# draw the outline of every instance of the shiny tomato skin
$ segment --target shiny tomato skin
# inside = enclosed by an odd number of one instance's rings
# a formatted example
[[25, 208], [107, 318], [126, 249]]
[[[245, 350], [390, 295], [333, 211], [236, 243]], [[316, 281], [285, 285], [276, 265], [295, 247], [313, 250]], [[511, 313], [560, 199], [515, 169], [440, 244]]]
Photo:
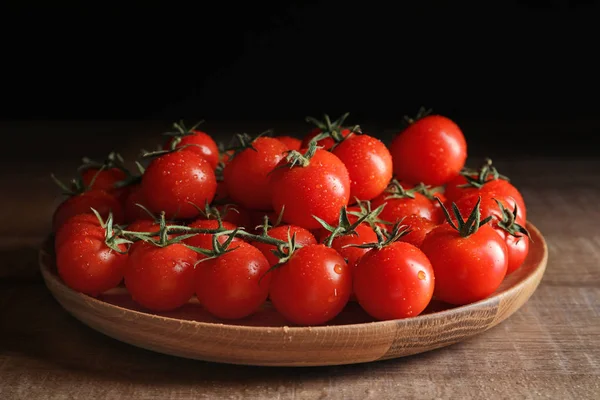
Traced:
[[182, 149], [158, 157], [151, 161], [142, 178], [142, 192], [148, 207], [151, 212], [158, 214], [164, 211], [167, 219], [187, 219], [197, 217], [200, 212], [190, 202], [201, 208], [213, 199], [216, 191], [216, 177], [211, 165], [203, 158], [198, 153]]
[[271, 272], [272, 276], [269, 296], [274, 307], [288, 322], [298, 325], [320, 325], [329, 321], [338, 315], [347, 304], [352, 288], [352, 273], [342, 256], [334, 250], [321, 244], [316, 244], [304, 247], [296, 251], [292, 256], [289, 261]]
[[122, 206], [116, 198], [111, 194], [105, 191], [93, 189], [82, 193], [69, 197], [58, 206], [53, 215], [53, 231], [56, 232], [61, 225], [68, 219], [73, 216], [79, 214], [93, 214], [92, 207], [100, 214], [105, 222], [110, 212], [112, 212], [114, 224], [122, 224], [124, 220], [124, 214]]
[[476, 232], [467, 237], [461, 237], [459, 233], [448, 224], [442, 224], [430, 232], [426, 237], [421, 246], [422, 251], [427, 255], [433, 266], [436, 279], [434, 295], [437, 299], [453, 305], [463, 305], [472, 303], [486, 298], [496, 291], [506, 275], [508, 263], [507, 248], [505, 242], [489, 224], [481, 226]]
[[198, 253], [178, 243], [160, 247], [142, 241], [135, 252], [131, 253], [124, 275], [125, 286], [136, 303], [151, 311], [167, 311], [176, 309], [187, 303], [194, 294], [194, 265], [198, 259]]
[[433, 205], [434, 211], [432, 217], [432, 219], [436, 224], [440, 224], [444, 222], [446, 218], [441, 205], [435, 198], [439, 198], [442, 204], [446, 205], [447, 201], [445, 194], [441, 193], [434, 193], [434, 199], [431, 199]]
[[258, 249], [247, 243], [241, 241], [231, 245], [231, 251], [223, 254], [213, 259], [202, 261], [197, 265], [195, 273], [195, 287], [196, 295], [201, 305], [213, 316], [223, 319], [238, 319], [246, 317], [254, 313], [261, 307], [268, 297], [271, 274], [266, 274], [269, 269], [268, 261]]
[[507, 275], [512, 273], [522, 266], [529, 252], [530, 242], [529, 238], [525, 235], [521, 234], [518, 238], [512, 235], [501, 228], [497, 228], [496, 231], [505, 241], [507, 248], [508, 263], [507, 270]]
[[[296, 244], [302, 246], [306, 246], [314, 244], [317, 244], [317, 241], [311, 232], [301, 227], [290, 225], [283, 225], [273, 228], [268, 231], [268, 236], [288, 242], [288, 230], [290, 236], [296, 234]], [[276, 265], [279, 260], [271, 251], [277, 249], [274, 245], [258, 242], [252, 242], [253, 246], [260, 250], [267, 260], [270, 266]]]
[[[308, 148], [310, 141], [316, 136], [322, 132], [319, 128], [316, 128], [311, 131], [304, 137], [302, 141], [301, 148], [304, 149]], [[330, 150], [335, 144], [334, 139], [328, 137], [317, 141], [317, 146], [321, 147], [325, 150]], [[341, 133], [343, 137], [347, 137], [351, 133], [351, 129], [341, 129]]]
[[431, 115], [420, 119], [410, 125], [392, 140], [390, 148], [394, 164], [394, 173], [399, 180], [415, 184], [422, 182], [428, 185], [437, 186], [445, 184], [457, 176], [464, 166], [467, 156], [467, 144], [464, 136], [458, 125], [448, 118], [437, 115]]
[[419, 193], [414, 193], [414, 198], [395, 198], [385, 199], [390, 194], [384, 193], [372, 201], [372, 208], [374, 209], [385, 203], [386, 205], [382, 212], [379, 214], [379, 218], [389, 222], [394, 223], [405, 217], [415, 214], [427, 219], [432, 220], [436, 217], [434, 204], [426, 197]]
[[[183, 241], [186, 244], [196, 247], [209, 250], [213, 250], [213, 234], [207, 233], [200, 233]], [[187, 225], [191, 228], [210, 229], [216, 229], [220, 226], [217, 220], [206, 220], [200, 219], [195, 221]], [[233, 224], [226, 221], [222, 221], [222, 227], [227, 230], [232, 230], [237, 227]], [[229, 235], [218, 235], [218, 242], [222, 244], [229, 238]], [[243, 240], [236, 236], [231, 243], [239, 242]]]
[[[374, 230], [367, 224], [364, 223], [355, 228], [356, 234], [340, 236], [335, 237], [332, 243], [331, 247], [337, 251], [346, 261], [352, 272], [354, 272], [357, 264], [363, 255], [371, 249], [365, 248], [361, 248], [348, 245], [359, 245], [369, 243], [377, 243], [377, 236]], [[325, 236], [323, 240], [327, 237]]]
[[63, 243], [67, 241], [71, 236], [82, 237], [91, 235], [96, 236], [102, 236], [105, 232], [98, 219], [94, 214], [76, 214], [65, 221], [57, 230], [54, 237], [54, 245], [56, 250], [61, 247]]
[[308, 229], [317, 229], [321, 227], [320, 223], [312, 217], [315, 215], [330, 224], [335, 224], [338, 220], [341, 208], [349, 203], [350, 195], [350, 181], [348, 171], [342, 161], [336, 155], [324, 150], [317, 150], [306, 167], [298, 166], [291, 168], [285, 166], [275, 169], [271, 175], [270, 188], [272, 194], [273, 208], [278, 215], [284, 208], [283, 221], [289, 224], [298, 226]]
[[379, 320], [388, 320], [405, 318], [417, 316], [427, 307], [433, 297], [435, 277], [431, 263], [422, 251], [412, 244], [403, 242], [395, 242], [385, 247], [371, 250], [362, 257], [357, 266], [354, 277], [354, 291], [359, 304], [372, 317]]
[[353, 203], [357, 197], [360, 200], [370, 200], [380, 195], [387, 187], [392, 177], [393, 173], [392, 157], [389, 151], [383, 142], [371, 136], [365, 135], [352, 135], [336, 146], [332, 151], [344, 164], [348, 171], [351, 183], [351, 191], [350, 198]]
[[[95, 297], [104, 292], [118, 286], [123, 277], [124, 270], [128, 261], [128, 255], [117, 252], [106, 245], [103, 230], [95, 230], [77, 235], [69, 235], [57, 249], [56, 262], [58, 274], [68, 287], [76, 291]], [[119, 249], [123, 252], [127, 249], [125, 245], [120, 245]]]
[[413, 214], [408, 216], [403, 220], [402, 224], [408, 226], [410, 230], [409, 233], [400, 237], [399, 241], [410, 243], [416, 247], [420, 248], [427, 234], [439, 225], [435, 222], [417, 215]]
[[[194, 152], [206, 160], [214, 170], [216, 168], [219, 161], [219, 152], [217, 144], [211, 136], [204, 132], [196, 130], [191, 135], [187, 135], [180, 138], [179, 143], [174, 147], [179, 148], [186, 146], [186, 150]], [[172, 138], [166, 142], [164, 149], [166, 150], [171, 150], [172, 142], [177, 138]]]
[[299, 139], [294, 137], [288, 136], [278, 136], [274, 138], [285, 144], [290, 151], [293, 150], [299, 151], [301, 149], [302, 141]]
[[224, 176], [224, 180], [230, 197], [234, 203], [239, 204], [247, 209], [258, 210], [271, 210], [271, 195], [269, 189], [269, 174], [278, 163], [285, 157], [285, 153], [288, 149], [286, 145], [280, 141], [276, 139], [268, 137], [260, 137], [253, 142], [252, 146], [255, 150], [249, 148], [244, 150], [234, 157], [225, 167], [223, 172]]
[[143, 193], [141, 185], [138, 184], [131, 187], [123, 203], [123, 207], [125, 216], [125, 222], [130, 223], [134, 221], [142, 219], [151, 220], [152, 218], [145, 210], [137, 205], [138, 203], [147, 208], [146, 202]]
[[[466, 194], [465, 194], [454, 203], [456, 205], [462, 216], [466, 219], [477, 203], [480, 198], [480, 218], [482, 220], [490, 216], [492, 217], [491, 223], [494, 228], [503, 218], [503, 214], [497, 202], [494, 200], [495, 196], [493, 193], [477, 192], [471, 192]], [[507, 198], [507, 197], [498, 196], [497, 200], [501, 202], [505, 208], [512, 212], [515, 202], [515, 200], [511, 197]], [[516, 223], [520, 225], [524, 225], [525, 221], [520, 213], [517, 213]], [[451, 217], [455, 220], [454, 214], [449, 207]]]

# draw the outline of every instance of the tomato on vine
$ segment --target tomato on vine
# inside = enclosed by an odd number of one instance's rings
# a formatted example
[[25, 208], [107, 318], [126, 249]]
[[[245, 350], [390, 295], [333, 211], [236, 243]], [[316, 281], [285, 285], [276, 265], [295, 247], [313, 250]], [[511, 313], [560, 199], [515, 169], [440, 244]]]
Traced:
[[339, 217], [340, 209], [348, 204], [350, 196], [350, 182], [348, 171], [342, 161], [335, 155], [327, 151], [319, 149], [313, 144], [303, 153], [292, 151], [278, 165], [271, 174], [270, 187], [273, 208], [278, 215], [283, 210], [283, 221], [289, 224], [299, 226], [309, 230], [320, 228], [320, 224], [313, 216], [320, 218], [328, 223], [335, 223]]
[[[292, 238], [295, 238], [295, 243], [299, 246], [306, 246], [314, 244], [317, 244], [317, 241], [312, 233], [306, 229], [295, 225], [280, 225], [269, 229], [263, 234], [269, 237], [281, 240], [286, 242]], [[255, 241], [251, 244], [261, 251], [266, 258], [270, 266], [272, 267], [279, 263], [279, 258], [273, 252], [277, 250], [277, 246], [259, 241]], [[283, 250], [285, 255], [286, 248], [284, 248]]]
[[224, 179], [229, 196], [234, 203], [248, 209], [259, 210], [270, 210], [272, 201], [269, 186], [269, 174], [284, 157], [288, 149], [286, 145], [274, 138], [261, 136], [253, 139], [246, 135], [238, 135], [240, 146], [232, 159], [228, 162], [223, 171]]
[[304, 149], [308, 148], [311, 142], [315, 142], [318, 147], [326, 150], [330, 150], [334, 147], [336, 143], [340, 142], [347, 136], [354, 132], [360, 131], [358, 125], [351, 129], [342, 126], [350, 113], [346, 113], [336, 120], [332, 122], [329, 116], [325, 113], [323, 122], [319, 121], [312, 117], [307, 117], [306, 121], [314, 124], [317, 126], [306, 135], [302, 141], [301, 148]]
[[431, 301], [437, 279], [432, 266], [426, 255], [418, 248], [410, 243], [397, 241], [405, 233], [403, 224], [397, 223], [387, 235], [378, 229], [378, 237], [376, 241], [360, 246], [370, 250], [363, 255], [357, 265], [354, 276], [354, 292], [358, 302], [365, 311], [372, 317], [379, 320], [399, 319], [416, 316], [422, 313]]
[[385, 208], [380, 215], [381, 219], [394, 223], [410, 215], [414, 214], [430, 220], [436, 218], [434, 205], [426, 196], [422, 194], [414, 187], [411, 189], [406, 190], [401, 183], [394, 179], [382, 194], [372, 201], [372, 206], [377, 207], [386, 204]]
[[395, 176], [399, 180], [414, 184], [422, 182], [428, 185], [437, 186], [445, 184], [457, 176], [464, 166], [467, 156], [467, 144], [463, 133], [456, 123], [446, 117], [438, 115], [428, 115], [430, 111], [421, 109], [415, 119], [406, 118], [409, 125], [393, 139], [390, 149], [393, 159]]
[[217, 144], [211, 136], [204, 132], [196, 129], [203, 121], [199, 122], [190, 128], [185, 127], [183, 121], [173, 123], [174, 130], [176, 131], [164, 133], [171, 138], [164, 144], [164, 150], [173, 150], [184, 147], [188, 150], [196, 153], [207, 161], [214, 170], [216, 168], [219, 161], [219, 150]]
[[402, 224], [407, 226], [409, 230], [402, 236], [398, 240], [403, 242], [407, 242], [412, 244], [415, 246], [420, 248], [424, 240], [428, 233], [439, 225], [435, 222], [430, 220], [422, 217], [418, 215], [413, 214], [406, 217], [402, 220]]
[[123, 223], [124, 219], [124, 213], [120, 202], [111, 194], [105, 191], [92, 189], [79, 194], [72, 195], [65, 200], [58, 206], [53, 215], [53, 222], [52, 220], [53, 231], [56, 232], [63, 223], [72, 216], [79, 214], [92, 214], [92, 208], [97, 210], [104, 220], [112, 213], [115, 223]]
[[491, 216], [481, 221], [479, 203], [477, 203], [465, 222], [457, 208], [453, 206], [454, 218], [450, 217], [449, 212], [444, 208], [448, 223], [440, 225], [428, 234], [422, 244], [421, 248], [433, 265], [436, 281], [434, 294], [437, 299], [453, 305], [463, 305], [475, 302], [486, 298], [496, 291], [506, 275], [508, 263], [507, 247], [503, 239], [489, 223]]
[[495, 227], [497, 232], [504, 240], [507, 246], [508, 263], [507, 270], [507, 275], [518, 269], [524, 262], [528, 254], [531, 238], [529, 231], [519, 222], [518, 208], [514, 208], [513, 211], [508, 210], [500, 201], [496, 200], [503, 216], [497, 222]]

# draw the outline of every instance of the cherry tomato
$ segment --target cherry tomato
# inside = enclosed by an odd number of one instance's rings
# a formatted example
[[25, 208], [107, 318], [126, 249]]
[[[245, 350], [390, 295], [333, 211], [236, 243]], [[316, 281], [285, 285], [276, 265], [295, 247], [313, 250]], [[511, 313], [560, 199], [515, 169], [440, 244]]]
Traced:
[[393, 139], [390, 149], [393, 159], [395, 176], [400, 180], [415, 184], [422, 182], [428, 185], [437, 186], [445, 184], [457, 176], [464, 166], [467, 156], [467, 146], [465, 138], [459, 127], [451, 120], [445, 117], [437, 115], [430, 115], [417, 120], [411, 124], [403, 131]]
[[252, 148], [245, 149], [233, 158], [225, 167], [223, 173], [228, 193], [233, 202], [249, 209], [260, 210], [271, 210], [271, 195], [268, 187], [269, 179], [269, 174], [284, 156], [288, 149], [286, 145], [276, 139], [268, 137], [260, 137], [252, 142]]
[[[213, 249], [213, 239], [214, 234], [206, 233], [201, 233], [184, 240], [184, 243], [199, 248], [211, 250]], [[216, 229], [220, 226], [217, 220], [204, 220], [200, 219], [193, 222], [188, 225], [190, 228], [211, 229]], [[222, 221], [222, 227], [227, 230], [232, 230], [237, 227], [233, 224], [226, 221]], [[223, 244], [229, 237], [229, 235], [219, 235], [217, 238], [219, 243]], [[237, 236], [233, 238], [232, 243], [243, 241]]]
[[382, 220], [394, 223], [404, 218], [414, 214], [430, 220], [436, 219], [435, 209], [433, 203], [426, 197], [419, 193], [413, 193], [411, 197], [407, 196], [398, 198], [391, 198], [385, 199], [392, 194], [385, 192], [372, 201], [373, 209], [385, 203], [387, 204], [379, 216]]
[[285, 165], [286, 161], [282, 160], [278, 168], [274, 169], [271, 175], [270, 188], [272, 194], [273, 208], [278, 215], [284, 209], [283, 221], [289, 224], [300, 226], [307, 229], [316, 229], [322, 226], [312, 215], [319, 217], [331, 225], [337, 222], [342, 207], [347, 205], [350, 198], [350, 182], [348, 171], [342, 161], [332, 153], [318, 149], [310, 160], [307, 166], [297, 165], [291, 168]]
[[[56, 262], [58, 273], [67, 286], [76, 291], [92, 296], [96, 296], [110, 289], [117, 287], [123, 278], [123, 272], [128, 260], [128, 255], [120, 253], [108, 247], [105, 243], [105, 235], [103, 230], [95, 230], [66, 237], [57, 251]], [[126, 245], [119, 245], [119, 251], [126, 252]]]
[[415, 246], [420, 248], [427, 234], [439, 225], [435, 222], [417, 215], [413, 214], [408, 216], [403, 220], [402, 224], [407, 226], [411, 229], [409, 233], [400, 237], [399, 241], [411, 243]]
[[[308, 148], [310, 142], [314, 137], [318, 135], [322, 132], [319, 128], [315, 128], [304, 137], [302, 141], [301, 148], [303, 149]], [[321, 147], [325, 150], [329, 150], [336, 144], [333, 138], [328, 137], [317, 141], [317, 146]], [[339, 132], [341, 132], [342, 136], [345, 137], [349, 135], [352, 131], [349, 129], [343, 129]]]
[[241, 241], [232, 245], [232, 250], [212, 259], [202, 261], [196, 266], [195, 279], [196, 295], [201, 305], [211, 314], [222, 319], [237, 319], [246, 317], [256, 312], [265, 301], [268, 296], [271, 274], [265, 274], [269, 269], [269, 264], [264, 255], [258, 249], [247, 243]]
[[432, 230], [426, 237], [421, 246], [422, 251], [426, 254], [433, 266], [436, 280], [434, 294], [437, 299], [453, 305], [464, 305], [484, 299], [496, 291], [506, 275], [508, 261], [506, 244], [500, 235], [488, 224], [483, 225], [474, 233], [463, 238], [458, 231], [448, 224], [443, 224]]
[[[503, 216], [502, 210], [494, 199], [493, 194], [474, 192], [470, 192], [463, 195], [454, 203], [463, 216], [468, 215], [477, 203], [480, 200], [480, 211], [482, 220], [490, 216], [493, 218], [490, 222], [494, 228], [496, 226], [498, 221], [502, 220]], [[505, 208], [511, 210], [514, 208], [515, 200], [511, 197], [501, 197], [496, 200], [501, 202]], [[520, 225], [524, 225], [525, 221], [522, 216], [518, 211], [516, 222]], [[449, 213], [454, 220], [455, 218], [453, 212]]]
[[124, 171], [118, 168], [112, 168], [104, 170], [101, 170], [97, 168], [86, 168], [81, 174], [82, 181], [87, 188], [102, 190], [109, 192], [115, 189], [115, 184], [124, 180], [127, 176]]
[[[126, 231], [137, 232], [145, 232], [158, 233], [160, 230], [160, 224], [152, 220], [145, 219], [141, 219], [133, 222], [126, 227]], [[138, 249], [145, 242], [139, 240], [130, 245], [129, 252], [130, 255]], [[168, 235], [169, 238], [171, 238], [175, 235]], [[156, 239], [158, 237], [153, 237]]]
[[516, 270], [524, 263], [529, 251], [530, 240], [526, 235], [522, 234], [515, 236], [500, 228], [497, 228], [496, 231], [504, 240], [507, 247], [508, 264], [507, 267], [507, 275], [514, 272]]
[[59, 226], [55, 234], [54, 244], [57, 251], [70, 237], [74, 236], [79, 237], [83, 237], [92, 235], [96, 237], [104, 235], [104, 229], [95, 215], [91, 213], [85, 214], [77, 214], [67, 219], [63, 224]]
[[[468, 184], [468, 180], [461, 174], [460, 174], [454, 178], [447, 183], [445, 187], [444, 194], [448, 202], [454, 202], [460, 198], [465, 192], [477, 190], [476, 188], [471, 186], [463, 187], [463, 186]], [[470, 178], [477, 178], [478, 174], [477, 172], [469, 173]], [[490, 176], [487, 179], [487, 181], [494, 179]]]
[[294, 324], [303, 325], [317, 325], [326, 323], [338, 315], [347, 304], [352, 288], [352, 280], [351, 271], [342, 257], [335, 250], [320, 244], [316, 244], [300, 248], [293, 254], [289, 261], [273, 271], [270, 289], [270, 299], [274, 307], [285, 319]]
[[302, 141], [299, 139], [294, 137], [288, 136], [278, 136], [274, 138], [282, 142], [287, 146], [288, 150], [294, 150], [298, 151], [301, 149]]
[[213, 199], [216, 191], [216, 179], [215, 174], [210, 164], [196, 152], [188, 151], [187, 148], [166, 154], [152, 160], [142, 178], [142, 192], [150, 211], [157, 214], [164, 211], [167, 219], [185, 219], [197, 217], [200, 213], [194, 205], [202, 207]]
[[125, 215], [125, 222], [131, 223], [131, 222], [142, 219], [150, 220], [153, 218], [143, 209], [135, 204], [140, 204], [147, 208], [141, 185], [137, 184], [139, 185], [132, 186], [124, 202], [123, 207]]
[[125, 286], [135, 302], [152, 311], [169, 311], [180, 307], [187, 303], [193, 295], [195, 290], [194, 283], [194, 265], [199, 258], [199, 254], [179, 243], [171, 244], [164, 247], [159, 247], [147, 242], [141, 242], [136, 251], [131, 253], [124, 275]]
[[501, 179], [497, 179], [486, 183], [479, 191], [482, 196], [488, 195], [488, 196], [497, 198], [499, 200], [504, 200], [508, 204], [508, 208], [512, 211], [516, 205], [518, 209], [518, 213], [524, 222], [526, 219], [526, 205], [520, 191], [508, 181]]
[[350, 198], [352, 202], [357, 198], [360, 200], [370, 200], [378, 196], [386, 189], [393, 175], [392, 157], [386, 146], [379, 140], [367, 135], [359, 135], [353, 134], [335, 147], [332, 151], [345, 165], [349, 173], [351, 184], [351, 191]]
[[114, 224], [122, 224], [124, 220], [124, 213], [121, 205], [117, 199], [111, 194], [105, 191], [93, 189], [77, 195], [71, 196], [61, 203], [55, 211], [53, 217], [53, 231], [56, 232], [61, 225], [68, 219], [73, 216], [79, 214], [93, 214], [92, 207], [101, 215], [105, 221], [109, 214], [112, 210]]
[[[276, 239], [282, 240], [287, 242], [288, 238], [288, 230], [290, 236], [296, 235], [296, 244], [302, 246], [306, 246], [314, 244], [317, 244], [317, 241], [311, 232], [301, 227], [290, 225], [283, 225], [273, 228], [268, 231], [268, 235]], [[260, 242], [252, 242], [252, 245], [259, 249], [266, 258], [270, 266], [273, 266], [277, 264], [279, 260], [272, 251], [276, 249], [275, 246]]]
[[194, 152], [206, 160], [214, 170], [216, 168], [219, 161], [219, 151], [216, 143], [211, 136], [204, 132], [196, 130], [191, 134], [179, 137], [173, 137], [165, 144], [164, 149], [168, 150], [172, 149], [173, 143], [176, 140], [175, 148], [180, 148], [184, 146], [186, 150]]
[[[367, 243], [377, 243], [377, 236], [374, 230], [367, 224], [362, 223], [355, 230], [355, 234], [344, 235], [335, 237], [332, 242], [331, 247], [337, 251], [346, 261], [351, 270], [353, 271], [361, 257], [371, 249], [365, 248], [361, 248], [349, 245], [359, 245]], [[321, 233], [320, 243], [323, 242], [331, 232], [326, 231]]]
[[375, 319], [386, 320], [405, 318], [419, 315], [426, 308], [433, 296], [435, 279], [432, 265], [424, 253], [412, 244], [403, 242], [395, 242], [380, 249], [373, 249], [367, 252], [360, 260], [356, 268], [354, 279], [354, 292], [359, 303], [366, 312]]

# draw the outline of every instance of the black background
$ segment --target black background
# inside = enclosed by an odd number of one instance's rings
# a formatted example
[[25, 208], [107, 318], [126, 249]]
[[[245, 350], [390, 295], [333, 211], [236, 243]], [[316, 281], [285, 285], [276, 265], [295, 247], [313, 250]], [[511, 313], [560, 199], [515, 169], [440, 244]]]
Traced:
[[[577, 153], [595, 154], [588, 142], [594, 140], [599, 108], [599, 8], [597, 2], [539, 1], [487, 1], [482, 5], [424, 1], [410, 2], [350, 1], [266, 2], [195, 2], [179, 8], [172, 3], [146, 2], [110, 3], [102, 2], [67, 6], [43, 5], [32, 2], [9, 2], [1, 14], [2, 76], [0, 118], [6, 120], [148, 120], [170, 121], [181, 118], [214, 121], [301, 121], [307, 115], [351, 113], [351, 122], [398, 121], [406, 114], [414, 114], [421, 105], [461, 122], [485, 121], [483, 126], [511, 122], [528, 124], [530, 131], [506, 132], [508, 140], [520, 140], [541, 154], [561, 147]], [[496, 139], [483, 130], [470, 133], [473, 139], [489, 143]], [[553, 124], [563, 126], [562, 140], [549, 137]]]

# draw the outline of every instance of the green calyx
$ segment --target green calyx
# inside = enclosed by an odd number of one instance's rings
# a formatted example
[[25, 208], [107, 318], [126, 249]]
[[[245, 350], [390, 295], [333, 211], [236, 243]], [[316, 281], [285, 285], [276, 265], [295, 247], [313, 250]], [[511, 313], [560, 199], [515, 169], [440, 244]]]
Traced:
[[371, 212], [363, 215], [357, 219], [354, 223], [350, 223], [347, 210], [345, 206], [341, 208], [337, 226], [332, 226], [320, 218], [313, 215], [313, 218], [317, 220], [330, 234], [325, 238], [324, 243], [326, 246], [331, 247], [334, 239], [339, 236], [353, 235], [357, 235], [355, 229], [369, 218], [374, 219], [380, 214], [385, 206], [385, 203]]
[[[306, 117], [306, 121], [315, 125], [321, 132], [310, 140], [316, 142], [326, 138], [331, 138], [335, 141], [334, 147], [353, 134], [361, 134], [362, 132], [360, 126], [356, 125], [352, 127], [346, 127], [342, 125], [348, 117], [350, 113], [347, 112], [341, 116], [336, 120], [332, 122], [328, 114], [324, 114], [324, 120], [320, 121], [313, 117]], [[346, 137], [342, 136], [342, 130], [350, 128], [351, 134]]]
[[385, 200], [392, 199], [415, 199], [415, 193], [419, 193], [418, 186], [410, 189], [404, 189], [398, 180], [394, 178], [385, 190], [388, 195], [385, 196]]
[[[357, 204], [361, 211], [348, 211], [348, 214], [358, 217], [359, 219], [365, 216], [364, 222], [369, 224], [373, 229], [378, 225], [393, 225], [393, 223], [388, 221], [383, 220], [378, 217], [381, 212], [374, 213], [371, 206], [371, 202], [367, 200], [359, 200], [357, 197], [356, 200]], [[387, 203], [383, 203], [379, 208], [383, 209]]]
[[403, 118], [406, 127], [413, 124], [419, 120], [427, 116], [432, 114], [433, 110], [432, 109], [428, 109], [422, 106], [423, 107], [420, 107], [417, 113], [414, 117], [410, 117], [406, 115]]
[[492, 219], [492, 215], [481, 221], [481, 217], [480, 206], [481, 198], [480, 196], [467, 220], [464, 219], [455, 203], [452, 203], [452, 209], [457, 222], [453, 220], [449, 212], [439, 198], [436, 198], [441, 207], [448, 222], [454, 229], [458, 231], [461, 237], [467, 237], [477, 232], [480, 227], [488, 223]]
[[461, 171], [461, 175], [467, 180], [466, 184], [461, 185], [457, 186], [461, 188], [471, 187], [480, 188], [484, 186], [487, 182], [499, 179], [509, 181], [509, 178], [505, 176], [500, 174], [497, 169], [493, 164], [491, 158], [486, 158], [484, 162], [480, 168], [476, 171], [465, 169]]
[[524, 227], [518, 224], [516, 221], [518, 210], [516, 203], [512, 212], [505, 207], [500, 201], [494, 198], [500, 209], [502, 214], [502, 220], [498, 221], [497, 226], [502, 229], [511, 235], [515, 237], [520, 237], [524, 235], [528, 237], [531, 242], [532, 240], [529, 231]]
[[414, 193], [419, 193], [423, 195], [428, 198], [428, 199], [433, 201], [437, 198], [436, 193], [439, 193], [443, 191], [443, 187], [439, 186], [437, 187], [433, 187], [429, 185], [425, 185], [424, 183], [420, 183], [417, 185], [412, 189], [416, 192]]
[[230, 160], [234, 159], [237, 155], [245, 150], [250, 149], [254, 151], [258, 151], [252, 144], [260, 137], [272, 135], [274, 131], [271, 129], [267, 130], [262, 132], [254, 137], [246, 133], [236, 133], [235, 136], [237, 139], [238, 144], [229, 147], [226, 151], [233, 151], [230, 157]]
[[306, 167], [310, 165], [310, 161], [315, 154], [317, 150], [322, 148], [316, 145], [317, 141], [311, 140], [305, 153], [303, 154], [295, 150], [287, 151], [285, 156], [286, 162], [280, 165], [273, 169], [270, 173], [278, 169], [283, 168], [287, 168], [291, 169], [295, 167]]
[[127, 245], [133, 243], [133, 242], [119, 235], [120, 229], [114, 226], [112, 212], [110, 212], [108, 216], [106, 221], [104, 221], [101, 215], [94, 208], [90, 208], [99, 221], [101, 226], [105, 231], [105, 243], [107, 247], [116, 252], [120, 254], [126, 254], [128, 250], [123, 250], [119, 247], [124, 244]]
[[377, 236], [377, 242], [361, 244], [352, 244], [344, 246], [344, 248], [349, 247], [354, 247], [370, 249], [377, 249], [379, 250], [396, 242], [403, 236], [411, 232], [411, 229], [406, 225], [402, 225], [403, 219], [397, 221], [389, 231], [383, 231], [378, 225], [373, 229]]

